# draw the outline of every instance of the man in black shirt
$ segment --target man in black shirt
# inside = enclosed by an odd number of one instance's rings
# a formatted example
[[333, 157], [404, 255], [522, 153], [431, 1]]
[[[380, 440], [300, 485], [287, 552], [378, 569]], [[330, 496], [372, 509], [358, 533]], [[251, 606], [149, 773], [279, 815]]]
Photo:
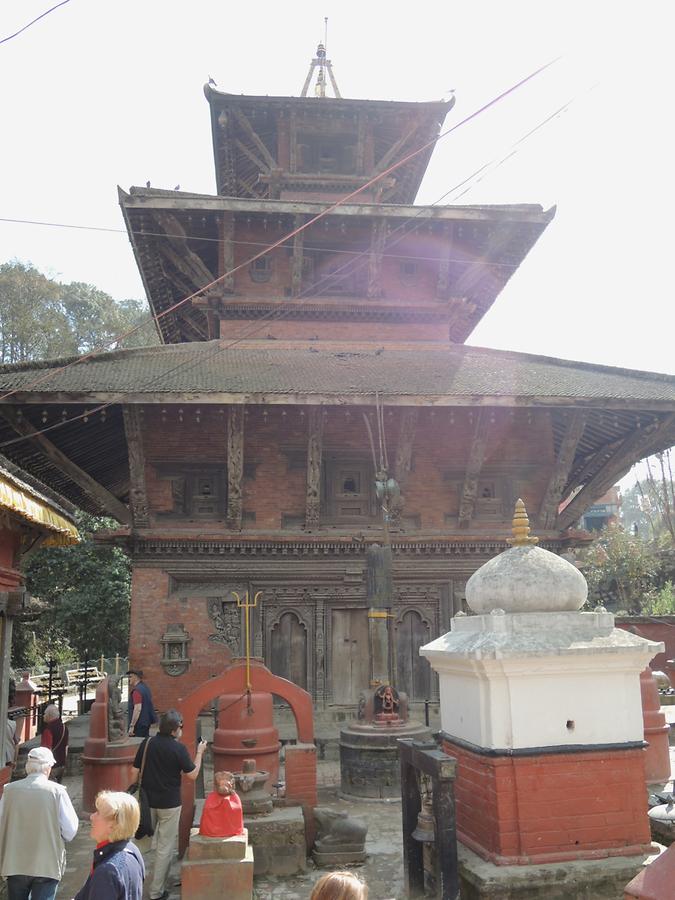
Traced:
[[142, 784], [147, 793], [151, 809], [154, 834], [153, 842], [156, 846], [155, 864], [149, 890], [150, 900], [166, 900], [168, 893], [165, 887], [177, 840], [181, 805], [181, 777], [183, 773], [192, 780], [196, 780], [201, 766], [203, 754], [207, 745], [205, 741], [199, 741], [194, 763], [186, 747], [179, 741], [182, 731], [182, 717], [176, 709], [170, 709], [160, 718], [159, 733], [143, 742], [138, 749], [134, 763], [135, 771], [140, 772], [147, 746]]

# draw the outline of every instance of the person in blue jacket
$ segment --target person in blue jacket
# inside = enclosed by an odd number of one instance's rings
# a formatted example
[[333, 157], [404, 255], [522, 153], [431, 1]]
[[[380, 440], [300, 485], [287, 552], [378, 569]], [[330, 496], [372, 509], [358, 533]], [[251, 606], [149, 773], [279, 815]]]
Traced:
[[143, 671], [139, 669], [131, 669], [127, 672], [129, 679], [128, 720], [129, 724], [128, 731], [129, 736], [142, 737], [149, 737], [150, 726], [157, 722], [157, 717], [153, 703], [150, 689], [143, 679]]
[[140, 851], [131, 841], [139, 825], [140, 809], [134, 796], [122, 792], [101, 791], [97, 796], [95, 802], [96, 811], [90, 815], [91, 837], [96, 843], [91, 871], [84, 885], [75, 896], [74, 900], [142, 900], [145, 865]]

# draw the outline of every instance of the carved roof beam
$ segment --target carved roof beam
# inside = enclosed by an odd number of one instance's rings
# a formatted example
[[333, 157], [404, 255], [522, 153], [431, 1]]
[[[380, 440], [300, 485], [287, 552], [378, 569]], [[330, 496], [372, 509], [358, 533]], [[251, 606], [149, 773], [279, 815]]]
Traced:
[[440, 300], [444, 300], [448, 298], [450, 290], [450, 278], [451, 260], [453, 252], [453, 247], [450, 239], [452, 232], [451, 226], [444, 225], [442, 229], [443, 238], [445, 242], [443, 254], [439, 260], [438, 269], [438, 274], [436, 288], [436, 298]]
[[228, 528], [240, 531], [242, 526], [243, 502], [243, 491], [242, 487], [244, 455], [244, 405], [230, 405], [228, 411], [227, 436], [227, 482], [228, 486], [226, 522]]
[[487, 444], [488, 435], [489, 411], [485, 409], [480, 409], [474, 427], [468, 461], [463, 486], [459, 509], [458, 524], [460, 528], [468, 528], [474, 513], [478, 489], [478, 480], [483, 466]]
[[[302, 290], [304, 255], [304, 232], [296, 233], [293, 239], [293, 253], [291, 271], [291, 287], [292, 297], [298, 297]], [[294, 228], [297, 229], [303, 225], [305, 220], [303, 216], [297, 215], [294, 220]]]
[[269, 169], [277, 167], [277, 162], [267, 147], [253, 128], [250, 122], [241, 110], [234, 108], [233, 113], [238, 124], [244, 133], [257, 149], [266, 163]]
[[573, 524], [580, 516], [597, 498], [601, 496], [619, 479], [625, 475], [636, 461], [670, 445], [675, 439], [675, 413], [671, 413], [653, 428], [633, 432], [624, 439], [601, 470], [590, 479], [558, 516], [557, 527], [562, 530]]
[[380, 218], [374, 220], [371, 227], [371, 241], [369, 257], [368, 270], [367, 298], [371, 299], [376, 299], [382, 297], [382, 283], [381, 276], [383, 252], [385, 247], [388, 229], [386, 220]]
[[[233, 269], [235, 265], [234, 246], [234, 214], [230, 213], [224, 212], [220, 218], [218, 223], [220, 243], [219, 244], [219, 275], [222, 276]], [[232, 293], [234, 290], [234, 275], [228, 275], [219, 282], [219, 285], [225, 293]]]
[[150, 523], [149, 519], [145, 472], [145, 460], [143, 444], [141, 417], [138, 407], [124, 405], [123, 410], [124, 425], [127, 443], [130, 476], [129, 497], [133, 526], [137, 528], [148, 528]]
[[365, 166], [365, 155], [367, 135], [367, 125], [368, 121], [367, 114], [363, 110], [359, 112], [358, 123], [356, 153], [356, 174], [363, 174]]
[[240, 151], [252, 162], [261, 173], [266, 174], [270, 174], [270, 167], [265, 163], [239, 139], [235, 139], [235, 144]]
[[393, 163], [420, 128], [419, 120], [415, 120], [411, 128], [400, 137], [382, 156], [377, 163], [374, 172], [375, 175], [383, 172]]
[[10, 406], [2, 406], [0, 410], [0, 414], [18, 434], [31, 439], [38, 446], [43, 454], [63, 472], [66, 476], [92, 499], [106, 515], [111, 516], [124, 524], [131, 524], [131, 515], [128, 507], [70, 459], [26, 419], [18, 417], [14, 408]]
[[405, 491], [408, 475], [411, 470], [413, 449], [416, 435], [416, 428], [419, 411], [415, 406], [403, 410], [401, 415], [394, 467], [394, 477], [398, 484], [401, 492], [400, 500], [396, 507], [391, 510], [392, 524], [399, 524], [405, 502]]
[[570, 417], [558, 451], [557, 457], [542, 501], [539, 517], [541, 528], [549, 529], [554, 527], [564, 488], [568, 478], [589, 414], [587, 410], [575, 410]]
[[189, 279], [191, 284], [197, 289], [214, 280], [213, 274], [198, 255], [189, 248], [185, 231], [176, 217], [169, 213], [163, 211], [154, 213], [159, 226], [167, 233], [167, 241], [158, 240], [157, 245], [162, 256], [170, 262], [175, 268]]
[[308, 418], [308, 432], [306, 502], [305, 525], [307, 531], [317, 528], [320, 523], [321, 477], [324, 415], [323, 410], [319, 405], [311, 408]]

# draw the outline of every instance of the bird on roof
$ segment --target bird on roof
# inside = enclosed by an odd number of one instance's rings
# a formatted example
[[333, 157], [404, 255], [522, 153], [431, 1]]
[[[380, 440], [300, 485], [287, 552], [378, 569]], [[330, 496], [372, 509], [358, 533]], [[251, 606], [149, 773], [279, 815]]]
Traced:
[[208, 80], [208, 84], [215, 87], [217, 84], [215, 80], [209, 75]]
[[150, 188], [151, 187], [151, 183], [152, 182], [148, 181], [146, 183], [146, 188]]
[[179, 191], [180, 189], [180, 184], [178, 184], [174, 187], [174, 191]]

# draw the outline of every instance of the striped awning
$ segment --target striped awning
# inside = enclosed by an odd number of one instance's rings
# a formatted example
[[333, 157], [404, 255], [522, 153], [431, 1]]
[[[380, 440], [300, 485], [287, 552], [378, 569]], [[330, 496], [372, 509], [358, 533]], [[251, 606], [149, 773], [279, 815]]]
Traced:
[[60, 513], [56, 511], [48, 499], [39, 494], [7, 471], [0, 467], [0, 510], [5, 510], [28, 522], [47, 530], [49, 534], [43, 545], [50, 546], [70, 546], [80, 542], [80, 536], [76, 526]]

